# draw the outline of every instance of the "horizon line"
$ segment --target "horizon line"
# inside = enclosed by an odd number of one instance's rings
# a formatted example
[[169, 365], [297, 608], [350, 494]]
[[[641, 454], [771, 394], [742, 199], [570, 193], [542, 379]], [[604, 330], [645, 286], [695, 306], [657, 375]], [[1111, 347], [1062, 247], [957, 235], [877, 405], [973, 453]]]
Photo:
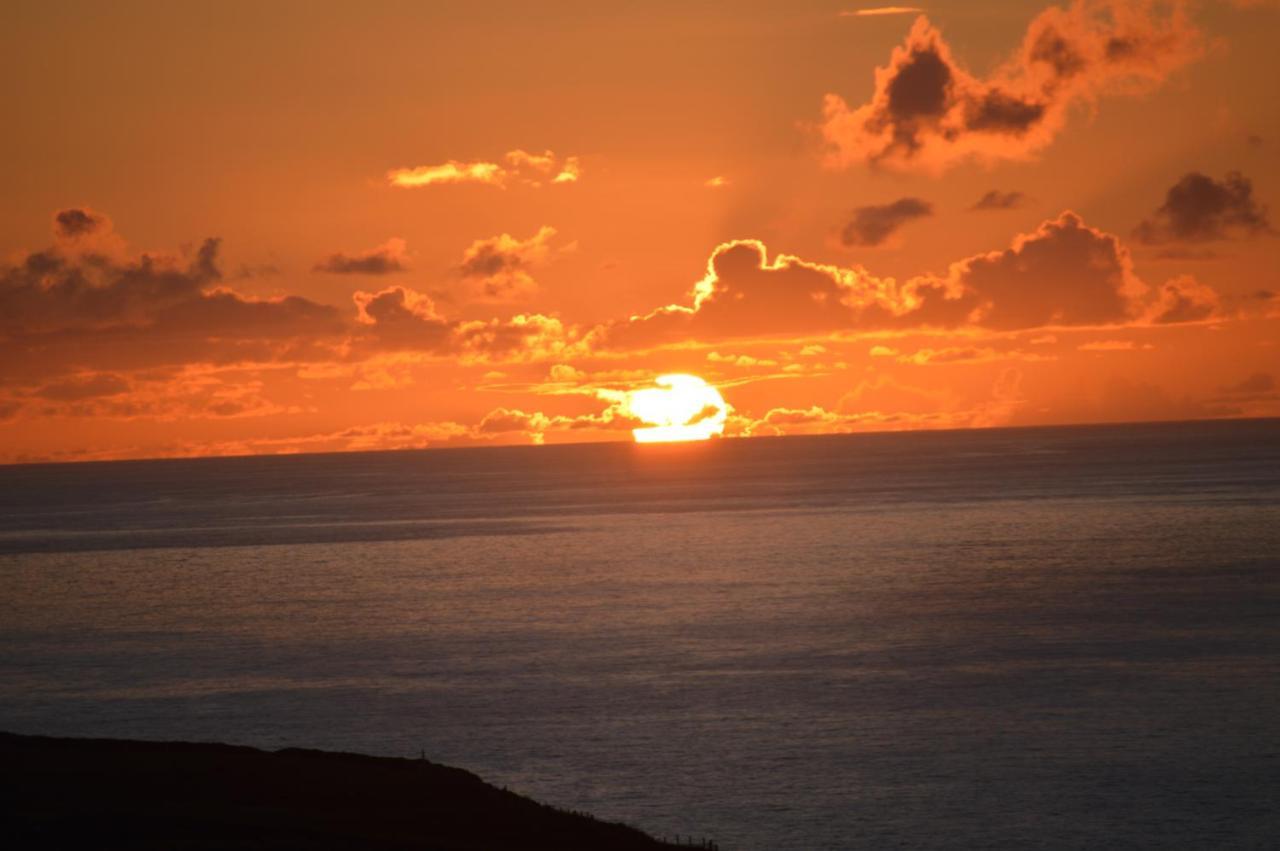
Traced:
[[445, 444], [410, 447], [359, 449], [340, 449], [306, 452], [274, 452], [215, 455], [163, 455], [97, 459], [0, 461], [0, 471], [21, 467], [93, 465], [231, 460], [246, 459], [285, 458], [476, 450], [535, 450], [573, 447], [627, 445], [651, 452], [673, 451], [677, 448], [732, 442], [793, 438], [827, 438], [922, 434], [943, 434], [969, 432], [1020, 431], [1057, 429], [1079, 429], [1142, 426], [1165, 426], [1214, 423], [1280, 422], [1280, 416], [1257, 417], [1210, 417], [1175, 419], [1129, 420], [928, 428], [880, 429], [840, 432], [823, 432], [807, 434], [717, 435], [709, 439], [655, 443], [642, 443], [632, 440], [613, 439], [546, 443], [509, 443]]

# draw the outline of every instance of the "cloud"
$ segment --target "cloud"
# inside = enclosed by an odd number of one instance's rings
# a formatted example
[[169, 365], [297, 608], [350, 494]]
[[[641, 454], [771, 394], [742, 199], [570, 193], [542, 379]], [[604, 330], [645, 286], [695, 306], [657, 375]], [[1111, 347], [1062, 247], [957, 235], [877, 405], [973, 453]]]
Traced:
[[953, 263], [943, 276], [924, 275], [902, 282], [874, 275], [860, 266], [841, 268], [780, 254], [770, 258], [763, 242], [743, 239], [721, 244], [712, 252], [705, 276], [695, 284], [688, 304], [672, 304], [644, 314], [598, 326], [587, 335], [587, 345], [602, 349], [640, 349], [680, 343], [926, 328], [976, 328], [1004, 332], [1052, 326], [1099, 326], [1197, 321], [1215, 313], [1217, 293], [1189, 277], [1174, 279], [1154, 289], [1134, 273], [1131, 257], [1117, 237], [1086, 225], [1079, 216], [1069, 211], [1014, 239], [1007, 249], [975, 255]]
[[498, 408], [485, 415], [475, 428], [479, 434], [498, 434], [514, 432], [527, 432], [542, 435], [550, 424], [550, 418], [540, 412], [529, 413], [516, 409]]
[[1155, 254], [1156, 258], [1164, 260], [1192, 261], [1197, 262], [1215, 260], [1222, 256], [1219, 252], [1205, 248], [1196, 248], [1181, 246], [1176, 246], [1159, 250]]
[[195, 250], [172, 255], [147, 253], [114, 257], [80, 249], [81, 239], [107, 237], [124, 246], [109, 228], [109, 220], [95, 214], [89, 224], [77, 213], [55, 217], [55, 236], [64, 239], [67, 227], [74, 231], [75, 246], [61, 244], [32, 253], [13, 265], [0, 266], [0, 379], [31, 379], [189, 362], [282, 357], [317, 337], [338, 332], [346, 323], [336, 309], [295, 296], [267, 299], [244, 296], [220, 285], [219, 240], [206, 238]]
[[[475, 442], [468, 427], [451, 421], [407, 424], [398, 422], [382, 422], [353, 426], [327, 432], [281, 437], [266, 437], [208, 442], [183, 441], [147, 449], [144, 457], [220, 457], [269, 454], [293, 454], [303, 452], [336, 452], [419, 449], [437, 445]], [[99, 460], [139, 457], [137, 450], [95, 452], [90, 457]], [[76, 460], [89, 460], [86, 456]]]
[[1175, 396], [1161, 386], [1145, 381], [1115, 376], [1107, 380], [1101, 391], [1096, 414], [1087, 417], [1096, 422], [1154, 421], [1161, 420], [1184, 420], [1239, 415], [1239, 409], [1192, 398], [1186, 395]]
[[836, 408], [842, 412], [864, 413], [870, 411], [895, 412], [918, 415], [954, 406], [955, 400], [951, 398], [952, 392], [949, 388], [922, 388], [903, 383], [885, 373], [878, 373], [859, 382], [856, 386], [839, 400]]
[[844, 167], [860, 162], [906, 170], [940, 171], [970, 157], [989, 160], [1024, 159], [1050, 143], [1065, 123], [1072, 104], [1093, 101], [1103, 95], [1138, 91], [1156, 85], [1199, 53], [1199, 35], [1178, 2], [1172, 5], [1116, 0], [1084, 0], [1064, 9], [1051, 6], [1031, 21], [1019, 50], [985, 79], [973, 76], [960, 65], [939, 31], [923, 16], [916, 19], [903, 45], [894, 50], [887, 66], [875, 69], [875, 90], [869, 102], [852, 109], [838, 94], [826, 95], [821, 126], [829, 166]]
[[96, 232], [108, 231], [112, 229], [110, 221], [104, 216], [86, 208], [71, 208], [59, 212], [54, 216], [55, 228], [55, 235], [60, 238], [75, 239]]
[[523, 410], [503, 407], [492, 410], [470, 429], [470, 435], [477, 440], [498, 437], [504, 438], [517, 437], [534, 444], [543, 444], [550, 433], [616, 432], [646, 426], [645, 422], [630, 413], [627, 408], [628, 392], [610, 393], [600, 392], [596, 397], [609, 403], [603, 411], [572, 416], [550, 415], [539, 411], [527, 412]]
[[464, 162], [451, 160], [441, 164], [391, 170], [385, 175], [389, 185], [402, 188], [415, 188], [433, 185], [471, 183], [505, 188], [512, 185], [538, 187], [547, 184], [561, 184], [574, 183], [580, 178], [582, 171], [579, 157], [571, 156], [560, 159], [550, 150], [537, 155], [517, 148], [507, 153], [500, 162]]
[[1028, 197], [1020, 191], [1012, 191], [1004, 192], [993, 189], [984, 194], [970, 209], [976, 211], [986, 211], [1015, 209], [1023, 207]]
[[878, 307], [886, 315], [909, 310], [909, 302], [892, 280], [876, 278], [858, 267], [844, 268], [808, 262], [793, 256], [779, 254], [770, 259], [764, 244], [756, 240], [738, 240], [720, 244], [709, 258], [705, 276], [694, 286], [690, 305], [670, 305], [641, 316], [605, 324], [590, 332], [590, 344], [602, 348], [642, 348], [693, 340], [714, 340], [833, 332], [853, 325], [858, 314]]
[[264, 397], [264, 381], [258, 378], [238, 379], [225, 377], [198, 366], [159, 376], [142, 376], [128, 383], [119, 376], [96, 382], [88, 376], [80, 380], [59, 382], [68, 391], [49, 394], [46, 387], [37, 394], [50, 402], [37, 412], [46, 417], [106, 418], [128, 420], [143, 418], [164, 421], [203, 419], [234, 419], [302, 412], [301, 407], [281, 405]]
[[358, 291], [352, 296], [357, 308], [358, 331], [352, 341], [356, 354], [387, 350], [424, 352], [429, 354], [454, 356], [466, 361], [540, 361], [560, 358], [572, 340], [572, 335], [558, 318], [537, 314], [519, 314], [508, 319], [472, 320], [451, 319], [438, 314], [430, 297], [397, 285], [377, 292]]
[[939, 348], [923, 348], [913, 353], [901, 355], [896, 358], [898, 362], [917, 366], [984, 363], [1003, 360], [1017, 360], [1024, 361], [1047, 360], [1054, 358], [1013, 349], [1003, 350], [985, 346], [950, 346]]
[[1164, 204], [1149, 218], [1140, 223], [1134, 231], [1134, 237], [1145, 244], [1160, 244], [1174, 242], [1194, 243], [1226, 239], [1232, 236], [1252, 236], [1272, 232], [1267, 209], [1255, 200], [1251, 181], [1238, 172], [1232, 171], [1220, 182], [1197, 172], [1188, 173], [1167, 191]]
[[389, 183], [394, 186], [408, 188], [425, 186], [435, 184], [478, 183], [501, 186], [506, 175], [502, 167], [496, 163], [482, 162], [467, 163], [451, 160], [443, 164], [396, 169], [388, 172], [387, 177]]
[[714, 350], [706, 354], [706, 360], [712, 363], [730, 365], [743, 368], [758, 367], [774, 367], [778, 365], [776, 360], [764, 358], [758, 358], [748, 355], [722, 354]]
[[545, 263], [550, 253], [549, 241], [557, 234], [554, 227], [544, 226], [528, 239], [520, 240], [506, 233], [473, 242], [465, 251], [457, 272], [474, 285], [475, 296], [484, 301], [512, 301], [528, 298], [537, 292], [538, 286], [529, 271], [532, 267]]
[[830, 412], [820, 406], [814, 405], [806, 409], [779, 407], [770, 409], [761, 417], [741, 426], [743, 432], [748, 435], [771, 434], [790, 434], [817, 431], [825, 432], [845, 423], [851, 424], [857, 421], [857, 417]]
[[1223, 398], [1239, 402], [1254, 401], [1268, 401], [1280, 398], [1280, 388], [1274, 376], [1269, 373], [1257, 372], [1236, 383], [1219, 388]]
[[[843, 433], [903, 429], [980, 427], [1005, 424], [1023, 401], [1017, 391], [1016, 371], [1005, 370], [997, 380], [989, 398], [964, 405], [883, 379], [876, 382], [866, 382], [842, 400], [837, 411], [818, 405], [802, 408], [776, 407], [757, 417], [740, 413], [730, 417], [726, 433], [749, 437], [754, 436]], [[879, 388], [883, 388], [889, 392], [881, 395]]]
[[932, 215], [933, 211], [932, 205], [918, 198], [907, 197], [885, 205], [864, 206], [855, 209], [849, 223], [841, 230], [840, 239], [843, 245], [872, 247], [881, 245], [904, 225], [914, 220]]
[[281, 268], [271, 263], [249, 264], [241, 263], [228, 278], [236, 280], [244, 280], [258, 278], [275, 277], [282, 273]]
[[[556, 317], [528, 312], [504, 318], [462, 320], [441, 315], [429, 297], [402, 286], [353, 293], [353, 311], [290, 295], [265, 299], [239, 293], [222, 283], [219, 239], [207, 239], [191, 250], [174, 254], [143, 253], [112, 258], [61, 242], [0, 267], [0, 384], [40, 388], [67, 402], [76, 394], [108, 389], [109, 378], [82, 379], [89, 374], [117, 373], [127, 382], [137, 370], [193, 364], [353, 363], [397, 352], [470, 362], [528, 362], [561, 358], [577, 337]], [[553, 229], [545, 228], [526, 241], [504, 236], [478, 243], [464, 256], [463, 271], [490, 287], [507, 286], [544, 257]], [[55, 235], [66, 227], [88, 229], [88, 236], [110, 232], [107, 218], [94, 215], [99, 224], [87, 224], [77, 215], [54, 220]], [[370, 257], [399, 257], [403, 244], [394, 241]], [[385, 374], [360, 379], [371, 387], [386, 383]]]
[[391, 238], [378, 247], [354, 254], [348, 254], [341, 252], [334, 253], [315, 264], [313, 271], [337, 274], [360, 274], [381, 275], [405, 270], [406, 242], [399, 238]]
[[922, 9], [915, 7], [893, 6], [885, 6], [859, 9], [839, 12], [837, 17], [858, 17], [881, 16], [920, 13]]
[[119, 395], [129, 391], [131, 386], [122, 376], [109, 373], [93, 373], [74, 376], [47, 384], [36, 391], [35, 395], [45, 399], [57, 401], [79, 401], [87, 399]]
[[162, 311], [201, 295], [202, 289], [220, 277], [215, 264], [219, 244], [215, 238], [204, 242], [191, 258], [159, 257], [145, 254], [123, 266], [100, 262], [89, 263], [53, 248], [30, 254], [20, 264], [0, 269], [0, 333], [29, 335], [34, 333], [109, 327], [113, 325], [144, 323]]
[[[56, 244], [0, 268], [0, 400], [9, 416], [105, 416], [119, 418], [253, 417], [293, 412], [302, 398], [273, 400], [257, 378], [210, 382], [190, 370], [286, 368], [291, 377], [335, 380], [352, 389], [383, 389], [413, 384], [418, 365], [441, 360], [459, 364], [521, 364], [561, 385], [545, 393], [593, 392], [607, 385], [604, 371], [583, 372], [580, 358], [695, 343], [708, 349], [680, 356], [686, 369], [699, 359], [712, 369], [747, 370], [756, 378], [832, 370], [821, 348], [804, 345], [832, 335], [889, 334], [895, 341], [874, 353], [920, 365], [1031, 358], [984, 334], [1060, 325], [1113, 327], [1199, 321], [1219, 316], [1218, 295], [1189, 276], [1150, 287], [1135, 275], [1127, 252], [1117, 239], [1066, 211], [999, 250], [966, 257], [939, 273], [901, 281], [873, 274], [860, 266], [840, 267], [771, 252], [758, 240], [740, 240], [717, 245], [686, 301], [587, 329], [566, 325], [559, 317], [531, 312], [485, 319], [447, 315], [425, 294], [400, 285], [355, 292], [346, 309], [295, 296], [256, 299], [225, 286], [217, 238], [180, 252], [104, 256], [67, 243], [55, 219]], [[472, 244], [457, 268], [463, 278], [480, 282], [526, 270], [549, 257], [554, 229], [543, 228], [525, 240], [505, 234]], [[584, 417], [523, 420], [521, 434], [621, 427], [607, 410]], [[963, 328], [970, 339], [900, 355], [899, 331]], [[744, 355], [739, 346], [718, 341], [786, 339], [786, 346]], [[466, 440], [493, 433], [502, 420], [496, 416], [481, 432], [467, 425]], [[107, 219], [86, 234], [112, 233]], [[895, 417], [906, 408], [876, 408]]]
[[569, 364], [559, 363], [551, 366], [548, 372], [548, 376], [551, 381], [561, 383], [579, 383], [587, 377], [585, 373]]
[[1008, 249], [975, 256], [953, 265], [949, 279], [952, 285], [961, 287], [975, 305], [971, 323], [1000, 331], [1058, 325], [1097, 325], [1122, 323], [1138, 318], [1147, 286], [1136, 277], [1129, 254], [1117, 237], [1087, 226], [1077, 214], [1066, 212], [1053, 220], [1044, 222], [1034, 232], [1017, 237]]
[[1253, 394], [1251, 393], [1269, 392], [1276, 389], [1276, 382], [1274, 377], [1267, 373], [1255, 373], [1240, 382], [1223, 388], [1223, 392], [1236, 394], [1243, 393]]
[[455, 325], [437, 314], [434, 304], [429, 297], [402, 286], [392, 286], [376, 292], [358, 291], [352, 295], [357, 311], [357, 322], [376, 330], [378, 337], [393, 348], [418, 348], [429, 350], [440, 348], [452, 332]]
[[[1100, 341], [1093, 341], [1081, 344], [1076, 347], [1078, 351], [1091, 352], [1132, 351], [1136, 350], [1140, 347], [1133, 340], [1104, 340]], [[1151, 348], [1150, 344], [1145, 348]]]
[[108, 261], [120, 262], [127, 257], [127, 248], [123, 239], [115, 232], [113, 222], [109, 217], [86, 206], [61, 209], [53, 215], [52, 228], [56, 251], [64, 256], [78, 258], [90, 264]]
[[1158, 290], [1158, 298], [1151, 312], [1151, 320], [1157, 324], [1170, 324], [1205, 320], [1218, 313], [1220, 305], [1220, 297], [1212, 288], [1199, 282], [1192, 277], [1183, 275], [1172, 279], [1164, 283]]
[[[389, 421], [357, 425], [331, 431], [287, 437], [256, 438], [208, 443], [182, 443], [147, 452], [147, 456], [195, 456], [415, 449], [447, 445], [484, 445], [499, 442], [523, 441], [535, 444], [544, 443], [549, 434], [617, 433], [643, 424], [639, 421], [622, 413], [618, 404], [610, 403], [603, 411], [572, 416], [556, 415], [505, 407], [493, 409], [471, 424], [451, 420], [409, 423]], [[135, 451], [102, 455], [97, 457], [136, 457]]]

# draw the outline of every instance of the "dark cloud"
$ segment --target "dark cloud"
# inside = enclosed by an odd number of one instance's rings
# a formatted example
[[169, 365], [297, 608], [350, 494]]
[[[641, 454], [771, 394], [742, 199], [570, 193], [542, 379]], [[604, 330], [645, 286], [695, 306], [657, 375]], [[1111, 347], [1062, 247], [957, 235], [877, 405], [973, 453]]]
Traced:
[[0, 333], [27, 334], [72, 329], [92, 329], [128, 324], [146, 324], [160, 309], [199, 297], [203, 289], [221, 278], [216, 263], [220, 241], [208, 238], [189, 259], [147, 255], [119, 264], [98, 257], [82, 258], [63, 254], [54, 248], [28, 255], [21, 264], [0, 269]]
[[1139, 224], [1134, 232], [1136, 239], [1147, 244], [1160, 244], [1174, 242], [1205, 242], [1225, 239], [1235, 236], [1251, 236], [1272, 232], [1267, 209], [1255, 200], [1251, 181], [1238, 172], [1232, 171], [1221, 182], [1197, 172], [1188, 173], [1167, 191], [1164, 204], [1148, 219]]
[[110, 229], [110, 223], [106, 217], [85, 208], [73, 208], [61, 211], [56, 214], [54, 220], [55, 234], [61, 237], [72, 239], [104, 229]]
[[391, 287], [375, 293], [357, 292], [353, 297], [357, 308], [359, 321], [370, 328], [380, 345], [390, 348], [436, 351], [444, 349], [454, 329], [453, 324], [437, 315], [430, 299], [403, 287]]
[[953, 277], [978, 303], [979, 324], [996, 329], [1030, 328], [1047, 325], [1082, 325], [1115, 323], [1134, 318], [1133, 301], [1144, 287], [1133, 274], [1129, 257], [1116, 237], [1086, 226], [1076, 214], [1065, 213], [1057, 219], [1043, 224], [1033, 234], [1017, 239], [1012, 247], [966, 260], [953, 268]]
[[479, 359], [539, 360], [551, 357], [563, 350], [568, 341], [568, 333], [558, 319], [537, 314], [520, 314], [509, 319], [471, 320], [449, 319], [438, 315], [431, 298], [403, 287], [392, 287], [376, 293], [358, 292], [353, 296], [358, 312], [358, 325], [352, 341], [360, 352], [380, 350], [418, 351]]
[[890, 204], [859, 207], [854, 210], [851, 221], [841, 230], [840, 239], [845, 246], [879, 246], [906, 223], [933, 214], [932, 205], [920, 198], [901, 198]]
[[[196, 365], [230, 366], [248, 364], [354, 362], [391, 351], [475, 360], [527, 361], [560, 356], [573, 334], [556, 318], [531, 313], [481, 321], [441, 317], [427, 296], [402, 287], [355, 293], [355, 313], [294, 295], [261, 299], [239, 293], [224, 285], [218, 239], [208, 239], [186, 254], [111, 257], [80, 245], [60, 245], [31, 253], [14, 265], [0, 266], [0, 383], [27, 396], [40, 396], [62, 406], [92, 404], [117, 416], [131, 415], [141, 385], [125, 386], [147, 372]], [[268, 410], [266, 403], [219, 399], [200, 404], [216, 416]], [[553, 231], [549, 227], [527, 242], [513, 240], [520, 264], [535, 260]], [[134, 413], [161, 410], [166, 403], [158, 402]], [[124, 245], [112, 233], [114, 251]]]
[[1026, 54], [1030, 63], [1043, 63], [1051, 68], [1056, 79], [1067, 80], [1084, 71], [1088, 67], [1089, 61], [1074, 44], [1054, 27], [1046, 26], [1037, 33]]
[[669, 305], [643, 316], [607, 323], [591, 331], [590, 340], [597, 347], [611, 349], [639, 349], [688, 340], [716, 340], [836, 331], [854, 324], [856, 305], [883, 299], [895, 304], [901, 301], [895, 289], [860, 270], [824, 266], [781, 254], [769, 259], [764, 244], [754, 240], [740, 240], [719, 245], [709, 258], [706, 276], [695, 287], [691, 306]]
[[496, 434], [520, 431], [540, 432], [546, 429], [550, 419], [540, 412], [528, 413], [518, 409], [498, 408], [485, 415], [475, 428], [476, 432], [482, 434]]
[[1268, 373], [1258, 372], [1252, 374], [1238, 383], [1222, 387], [1221, 391], [1224, 395], [1241, 401], [1257, 399], [1272, 398], [1277, 395], [1277, 383], [1275, 377]]
[[1236, 383], [1219, 388], [1219, 394], [1214, 401], [1222, 406], [1232, 408], [1250, 416], [1265, 415], [1275, 412], [1275, 403], [1280, 401], [1280, 384], [1270, 372], [1255, 372]]
[[972, 99], [966, 103], [965, 128], [969, 131], [998, 133], [1020, 136], [1043, 119], [1047, 108], [1044, 103], [1020, 98], [996, 88], [992, 88], [980, 96]]
[[1234, 403], [1225, 404], [1218, 400], [1195, 399], [1185, 395], [1176, 396], [1157, 384], [1115, 376], [1110, 378], [1102, 388], [1101, 397], [1095, 411], [1086, 414], [1086, 418], [1095, 422], [1114, 421], [1118, 422], [1133, 421], [1186, 420], [1219, 417], [1239, 416], [1243, 411]]
[[719, 245], [710, 258], [706, 276], [694, 286], [691, 303], [668, 305], [645, 315], [601, 325], [588, 334], [587, 344], [604, 349], [642, 349], [684, 342], [916, 328], [978, 327], [1002, 332], [1052, 326], [1105, 326], [1196, 321], [1213, 316], [1217, 309], [1217, 293], [1191, 278], [1175, 279], [1154, 290], [1136, 277], [1129, 254], [1116, 237], [1086, 225], [1075, 213], [1066, 212], [1029, 233], [1018, 236], [1007, 249], [976, 255], [952, 264], [946, 276], [920, 276], [901, 284], [890, 278], [879, 278], [860, 267], [840, 268], [779, 254], [770, 259], [763, 244], [749, 239]]
[[1157, 301], [1153, 310], [1152, 319], [1156, 324], [1170, 324], [1201, 321], [1213, 317], [1218, 313], [1220, 299], [1217, 293], [1211, 288], [1198, 282], [1189, 275], [1169, 280], [1157, 289]]
[[1206, 248], [1196, 248], [1181, 246], [1177, 246], [1158, 250], [1154, 257], [1163, 260], [1192, 261], [1206, 261], [1215, 260], [1222, 256], [1219, 252]]
[[984, 79], [970, 74], [956, 61], [939, 31], [922, 16], [917, 18], [903, 45], [894, 50], [886, 67], [875, 69], [876, 88], [869, 102], [852, 109], [839, 95], [827, 94], [822, 129], [832, 163], [842, 166], [861, 161], [901, 168], [941, 169], [967, 157], [1020, 159], [1048, 144], [1065, 123], [1072, 105], [1111, 92], [1136, 90], [1135, 83], [1158, 84], [1174, 69], [1199, 54], [1198, 35], [1179, 4], [1137, 4], [1114, 0], [1099, 0], [1046, 9], [1029, 24], [1021, 49]]
[[315, 264], [313, 271], [337, 274], [359, 274], [380, 275], [403, 271], [407, 269], [404, 261], [406, 244], [403, 239], [393, 238], [382, 245], [353, 255], [341, 252], [334, 253]]
[[280, 275], [282, 271], [279, 267], [274, 264], [267, 263], [252, 265], [243, 263], [238, 266], [233, 274], [228, 277], [238, 280], [244, 280], [256, 278], [273, 277]]
[[1004, 192], [993, 189], [984, 194], [970, 209], [978, 211], [1015, 209], [1022, 207], [1027, 200], [1027, 196], [1019, 191], [1012, 191]]
[[894, 146], [909, 153], [919, 148], [918, 136], [927, 129], [936, 125], [946, 113], [953, 85], [953, 76], [949, 63], [944, 60], [935, 45], [925, 43], [911, 50], [886, 87], [883, 111], [873, 120], [876, 130], [890, 130]]
[[207, 239], [190, 255], [144, 255], [114, 260], [101, 254], [68, 253], [56, 247], [32, 253], [15, 265], [0, 268], [0, 379], [42, 380], [51, 394], [77, 393], [75, 384], [47, 380], [89, 371], [126, 370], [198, 362], [230, 362], [240, 359], [268, 361], [299, 354], [299, 346], [313, 346], [317, 340], [332, 339], [351, 323], [332, 308], [295, 296], [273, 299], [258, 299], [241, 295], [220, 285], [219, 240]]
[[36, 391], [35, 395], [42, 398], [57, 401], [71, 402], [94, 398], [113, 396], [128, 392], [131, 386], [123, 377], [109, 373], [96, 374], [71, 377], [47, 384]]
[[557, 234], [554, 227], [544, 226], [528, 239], [521, 240], [505, 233], [489, 238], [474, 241], [466, 250], [457, 271], [471, 284], [473, 298], [484, 301], [512, 301], [527, 298], [537, 292], [538, 285], [529, 270], [546, 262], [550, 254], [550, 240]]

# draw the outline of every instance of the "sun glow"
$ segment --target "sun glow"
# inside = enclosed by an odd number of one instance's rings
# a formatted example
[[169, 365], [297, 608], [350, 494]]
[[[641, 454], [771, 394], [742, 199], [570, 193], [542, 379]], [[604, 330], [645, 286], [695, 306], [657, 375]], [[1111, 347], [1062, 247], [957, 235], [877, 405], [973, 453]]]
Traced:
[[633, 391], [627, 400], [630, 414], [652, 425], [633, 429], [635, 442], [645, 443], [706, 440], [723, 432], [728, 412], [728, 407], [718, 390], [696, 376], [684, 374], [668, 374], [655, 378], [656, 387]]

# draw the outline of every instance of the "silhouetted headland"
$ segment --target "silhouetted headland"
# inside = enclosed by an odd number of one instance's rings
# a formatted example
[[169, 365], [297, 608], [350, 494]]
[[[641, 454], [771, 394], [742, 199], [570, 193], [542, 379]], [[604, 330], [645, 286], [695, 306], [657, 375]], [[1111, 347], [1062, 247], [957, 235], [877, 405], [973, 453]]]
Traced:
[[672, 847], [628, 826], [560, 810], [488, 784], [468, 771], [420, 760], [294, 749], [273, 752], [221, 744], [56, 738], [0, 733], [0, 799], [7, 846], [15, 848], [64, 848], [299, 849], [303, 848], [418, 849], [657, 849]]

